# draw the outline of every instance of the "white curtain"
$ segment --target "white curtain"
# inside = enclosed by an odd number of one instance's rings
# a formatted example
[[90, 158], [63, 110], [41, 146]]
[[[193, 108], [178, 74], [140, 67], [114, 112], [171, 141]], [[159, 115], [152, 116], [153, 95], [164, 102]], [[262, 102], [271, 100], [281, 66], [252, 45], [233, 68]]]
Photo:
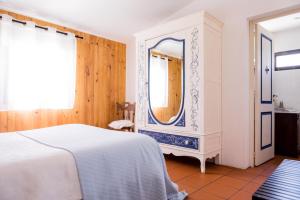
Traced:
[[168, 58], [163, 58], [159, 56], [153, 57], [155, 56], [151, 56], [150, 62], [150, 96], [151, 106], [154, 107], [168, 107]]
[[6, 15], [2, 15], [2, 20], [0, 20], [0, 111], [15, 110], [54, 109], [70, 109], [74, 107], [76, 78], [76, 39], [74, 34], [69, 33], [66, 35], [56, 33], [55, 29], [49, 27], [48, 31], [41, 29], [35, 28], [35, 24], [27, 21], [26, 25], [12, 22], [12, 18]]

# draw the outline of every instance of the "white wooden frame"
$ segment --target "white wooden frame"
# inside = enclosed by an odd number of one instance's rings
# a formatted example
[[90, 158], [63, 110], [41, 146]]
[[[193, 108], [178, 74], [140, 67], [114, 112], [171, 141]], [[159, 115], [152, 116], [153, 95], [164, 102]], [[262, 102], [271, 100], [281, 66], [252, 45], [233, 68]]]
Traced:
[[256, 96], [255, 91], [256, 76], [255, 69], [256, 71], [255, 54], [255, 47], [254, 42], [256, 37], [255, 28], [257, 23], [271, 19], [288, 15], [300, 12], [300, 5], [296, 5], [298, 6], [294, 6], [279, 10], [262, 14], [262, 15], [252, 17], [248, 19], [249, 23], [249, 120], [250, 118], [249, 127], [249, 133], [250, 131], [249, 138], [249, 153], [250, 151], [249, 158], [249, 162], [251, 167], [254, 167], [255, 153], [254, 148], [255, 142], [255, 94]]

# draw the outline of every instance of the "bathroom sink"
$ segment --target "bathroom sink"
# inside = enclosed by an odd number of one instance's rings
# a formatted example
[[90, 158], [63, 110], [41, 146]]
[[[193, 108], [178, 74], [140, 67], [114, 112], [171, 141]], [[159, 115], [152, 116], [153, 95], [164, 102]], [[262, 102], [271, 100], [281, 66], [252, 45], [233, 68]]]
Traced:
[[286, 113], [299, 113], [299, 111], [295, 109], [287, 108], [275, 108], [275, 112]]

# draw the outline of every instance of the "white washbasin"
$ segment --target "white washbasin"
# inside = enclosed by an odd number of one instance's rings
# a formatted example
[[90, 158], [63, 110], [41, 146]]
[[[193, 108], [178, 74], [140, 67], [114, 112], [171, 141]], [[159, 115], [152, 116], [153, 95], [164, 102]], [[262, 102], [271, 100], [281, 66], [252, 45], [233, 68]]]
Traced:
[[299, 113], [299, 111], [295, 109], [285, 108], [275, 108], [275, 112], [288, 113]]

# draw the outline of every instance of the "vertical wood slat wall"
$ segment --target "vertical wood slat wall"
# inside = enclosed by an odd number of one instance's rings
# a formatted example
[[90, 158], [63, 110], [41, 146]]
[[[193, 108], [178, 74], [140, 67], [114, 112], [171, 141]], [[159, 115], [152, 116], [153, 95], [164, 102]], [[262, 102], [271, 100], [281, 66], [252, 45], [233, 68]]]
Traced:
[[124, 44], [77, 31], [39, 20], [3, 10], [0, 9], [0, 14], [7, 14], [19, 20], [32, 21], [41, 26], [50, 26], [62, 31], [75, 33], [77, 35], [84, 37], [84, 39], [77, 39], [77, 66], [76, 89], [76, 96], [74, 109], [70, 110], [52, 110], [16, 111], [0, 112], [0, 132], [7, 132], [45, 127], [69, 123], [79, 123], [92, 125], [106, 128], [109, 122], [117, 118], [116, 103], [120, 103], [125, 101], [126, 56], [126, 45]]

